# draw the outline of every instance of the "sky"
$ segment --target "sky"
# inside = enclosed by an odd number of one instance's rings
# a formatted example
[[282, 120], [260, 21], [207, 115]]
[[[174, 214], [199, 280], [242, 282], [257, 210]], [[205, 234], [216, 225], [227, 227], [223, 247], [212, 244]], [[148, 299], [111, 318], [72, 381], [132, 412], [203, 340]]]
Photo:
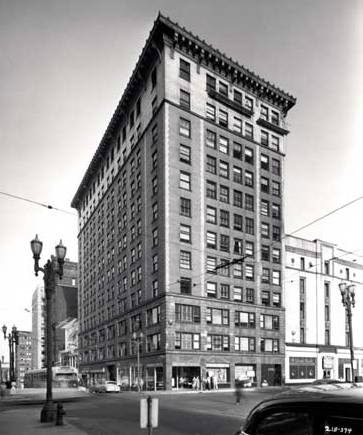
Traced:
[[[362, 171], [363, 153], [363, 2], [358, 0], [230, 0], [223, 2], [211, 0], [102, 0], [1, 0], [0, 5], [0, 191], [56, 207], [64, 211], [52, 210], [0, 194], [0, 324], [31, 330], [31, 296], [36, 286], [42, 283], [42, 276], [35, 278], [29, 241], [37, 234], [43, 242], [42, 262], [46, 262], [61, 238], [68, 249], [67, 258], [77, 261], [77, 214], [69, 205], [74, 195], [122, 94], [159, 11], [185, 27], [251, 70], [295, 96], [298, 102], [288, 115], [290, 133], [287, 139], [285, 177], [285, 230], [289, 233], [323, 215], [363, 195]], [[342, 248], [355, 252], [358, 260], [363, 262], [362, 199], [295, 235], [310, 239], [318, 238], [338, 244]], [[7, 359], [7, 346], [0, 335], [0, 352]]]

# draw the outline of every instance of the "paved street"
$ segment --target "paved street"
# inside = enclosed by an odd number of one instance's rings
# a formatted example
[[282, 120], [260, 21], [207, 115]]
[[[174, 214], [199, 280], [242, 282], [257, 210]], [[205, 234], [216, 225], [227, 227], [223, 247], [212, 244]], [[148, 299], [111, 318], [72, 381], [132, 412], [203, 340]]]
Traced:
[[[279, 390], [271, 389], [250, 391], [245, 390], [240, 405], [236, 405], [233, 392], [215, 392], [175, 394], [168, 394], [164, 393], [156, 395], [159, 399], [159, 427], [153, 431], [153, 434], [162, 435], [215, 435], [234, 434], [252, 407], [262, 399], [276, 394]], [[90, 435], [111, 435], [115, 434], [146, 435], [147, 431], [139, 429], [139, 396], [135, 393], [121, 393], [119, 394], [95, 394], [74, 402], [69, 402], [65, 404], [66, 415], [65, 420], [66, 425], [61, 428], [65, 434], [82, 433]], [[29, 433], [25, 427], [23, 432], [14, 432], [14, 426], [9, 425], [4, 427], [1, 422], [7, 413], [14, 413], [15, 403], [9, 408], [0, 408], [0, 423], [2, 435], [15, 434], [20, 435]], [[33, 412], [33, 419], [39, 415], [41, 406], [23, 405], [23, 410], [30, 416]], [[37, 432], [50, 433], [54, 429], [42, 430], [40, 423]], [[76, 428], [80, 431], [71, 432], [70, 427]], [[8, 426], [8, 432], [4, 431]], [[17, 409], [22, 409], [20, 405]]]

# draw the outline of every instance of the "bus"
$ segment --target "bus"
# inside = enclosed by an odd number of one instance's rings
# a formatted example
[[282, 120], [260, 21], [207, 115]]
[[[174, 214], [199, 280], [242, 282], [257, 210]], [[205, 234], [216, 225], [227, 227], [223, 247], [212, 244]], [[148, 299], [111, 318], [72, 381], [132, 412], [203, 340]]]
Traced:
[[[68, 366], [53, 366], [52, 369], [52, 384], [54, 388], [74, 388], [78, 387], [78, 371], [76, 368]], [[24, 388], [46, 388], [47, 370], [45, 367], [44, 369], [34, 370], [29, 370], [25, 372], [24, 379]]]

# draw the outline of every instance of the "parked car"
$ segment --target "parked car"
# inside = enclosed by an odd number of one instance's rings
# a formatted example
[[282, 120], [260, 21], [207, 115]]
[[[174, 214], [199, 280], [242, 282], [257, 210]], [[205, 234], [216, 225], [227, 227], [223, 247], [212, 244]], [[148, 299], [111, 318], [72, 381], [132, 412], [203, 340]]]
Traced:
[[120, 392], [120, 386], [114, 381], [107, 381], [104, 383], [93, 385], [92, 384], [89, 388], [89, 392], [93, 393], [97, 393], [116, 392]]
[[120, 392], [120, 386], [114, 381], [106, 381], [105, 386], [105, 392]]
[[324, 390], [318, 387], [298, 388], [277, 395], [258, 404], [249, 414], [244, 425], [235, 435], [325, 435], [336, 434], [359, 435], [363, 434], [363, 389], [350, 383], [350, 387], [344, 388], [338, 385], [336, 389]]

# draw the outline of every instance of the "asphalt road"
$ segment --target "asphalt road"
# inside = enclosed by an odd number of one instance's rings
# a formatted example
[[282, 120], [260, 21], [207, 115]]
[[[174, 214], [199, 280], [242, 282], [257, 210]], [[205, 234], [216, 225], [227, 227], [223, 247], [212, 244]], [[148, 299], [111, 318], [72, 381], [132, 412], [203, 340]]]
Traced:
[[[261, 391], [244, 391], [240, 406], [236, 405], [233, 393], [207, 393], [185, 394], [161, 394], [154, 397], [159, 397], [159, 427], [153, 430], [153, 435], [232, 435], [238, 429], [252, 407], [264, 398], [269, 397], [278, 392], [275, 390], [266, 389]], [[66, 413], [65, 420], [82, 430], [90, 435], [147, 435], [147, 430], [139, 428], [139, 396], [135, 393], [122, 393], [118, 394], [98, 394], [78, 402], [68, 403], [65, 407]]]

